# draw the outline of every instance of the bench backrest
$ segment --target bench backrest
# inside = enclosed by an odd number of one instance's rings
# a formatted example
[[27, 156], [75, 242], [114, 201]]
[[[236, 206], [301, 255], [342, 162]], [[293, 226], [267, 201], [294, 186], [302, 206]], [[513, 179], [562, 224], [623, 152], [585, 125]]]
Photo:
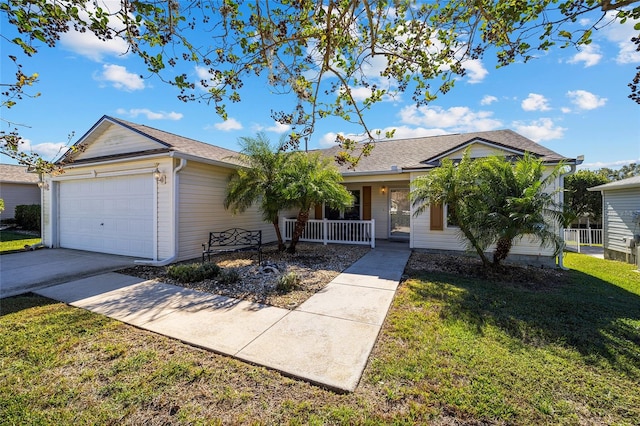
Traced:
[[209, 239], [209, 246], [260, 246], [261, 242], [262, 230], [253, 231], [237, 228], [233, 228], [224, 231], [216, 232], [210, 232]]

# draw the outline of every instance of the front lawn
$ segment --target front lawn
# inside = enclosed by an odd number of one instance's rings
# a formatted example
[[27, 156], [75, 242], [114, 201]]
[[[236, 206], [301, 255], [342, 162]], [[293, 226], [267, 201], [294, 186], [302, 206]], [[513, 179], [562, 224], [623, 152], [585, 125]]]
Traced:
[[32, 245], [37, 244], [41, 242], [41, 238], [30, 235], [12, 231], [2, 230], [4, 231], [0, 231], [0, 253], [14, 251], [24, 249], [26, 245]]
[[565, 264], [574, 269], [565, 283], [548, 283], [539, 287], [522, 284], [508, 284], [444, 274], [414, 275], [401, 285], [362, 381], [354, 394], [339, 395], [302, 382], [282, 377], [279, 373], [194, 348], [95, 314], [30, 295], [0, 300], [0, 424], [141, 424], [219, 424], [416, 424], [434, 422], [438, 424], [636, 424], [640, 414], [640, 275], [629, 265], [568, 253]]

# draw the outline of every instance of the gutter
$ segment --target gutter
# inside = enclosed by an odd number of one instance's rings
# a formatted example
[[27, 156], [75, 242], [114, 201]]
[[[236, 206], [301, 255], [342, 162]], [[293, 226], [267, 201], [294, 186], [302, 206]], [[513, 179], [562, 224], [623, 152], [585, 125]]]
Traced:
[[[581, 164], [584, 160], [584, 156], [580, 155], [576, 159], [570, 166], [570, 170], [568, 172], [560, 174], [561, 184], [564, 192], [564, 177], [571, 174], [575, 173], [577, 165]], [[558, 255], [558, 262], [557, 264], [560, 269], [564, 270], [568, 270], [568, 268], [564, 266], [563, 261], [563, 250], [561, 250]], [[560, 225], [559, 230], [559, 236], [564, 240], [564, 234], [563, 236], [564, 227]], [[562, 200], [564, 204], [564, 193]]]
[[183, 170], [187, 163], [186, 159], [180, 157], [180, 163], [173, 171], [174, 180], [173, 181], [174, 186], [173, 189], [173, 205], [174, 223], [172, 231], [172, 236], [174, 244], [173, 253], [170, 257], [162, 260], [135, 260], [134, 263], [138, 265], [153, 266], [165, 266], [174, 262], [175, 262], [178, 256], [178, 232], [179, 220], [177, 207], [179, 196], [179, 172]]

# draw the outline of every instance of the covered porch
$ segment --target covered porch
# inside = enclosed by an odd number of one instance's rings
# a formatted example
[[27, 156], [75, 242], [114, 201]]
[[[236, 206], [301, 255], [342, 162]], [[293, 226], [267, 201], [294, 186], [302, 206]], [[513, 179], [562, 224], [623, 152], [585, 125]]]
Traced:
[[[310, 217], [301, 241], [309, 241], [327, 243], [356, 244], [370, 245], [375, 248], [375, 240], [395, 240], [409, 242], [410, 238], [411, 212], [409, 197], [410, 183], [406, 174], [395, 173], [381, 176], [356, 176], [350, 175], [345, 178], [344, 184], [354, 197], [354, 204], [348, 209], [342, 212], [331, 209], [323, 205], [318, 205], [310, 213]], [[284, 219], [281, 225], [285, 240], [291, 239], [295, 219]]]

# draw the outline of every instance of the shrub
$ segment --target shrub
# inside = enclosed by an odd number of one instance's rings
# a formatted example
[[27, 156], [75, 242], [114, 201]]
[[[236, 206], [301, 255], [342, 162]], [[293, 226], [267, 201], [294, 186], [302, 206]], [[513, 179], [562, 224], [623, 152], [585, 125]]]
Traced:
[[300, 280], [297, 274], [293, 271], [279, 277], [276, 284], [276, 290], [282, 293], [286, 293], [291, 291], [296, 288]]
[[25, 230], [41, 231], [41, 208], [39, 204], [34, 204], [32, 205], [20, 205], [16, 206], [15, 211], [15, 216], [16, 224], [20, 227]]
[[213, 278], [220, 274], [220, 267], [213, 263], [205, 263], [203, 264], [197, 263], [187, 264], [172, 265], [167, 267], [167, 276], [180, 282], [187, 283], [202, 281], [203, 280]]
[[220, 274], [218, 280], [220, 282], [223, 284], [231, 284], [239, 281], [241, 277], [239, 272], [237, 269], [233, 268], [228, 268], [230, 269], [224, 269]]

